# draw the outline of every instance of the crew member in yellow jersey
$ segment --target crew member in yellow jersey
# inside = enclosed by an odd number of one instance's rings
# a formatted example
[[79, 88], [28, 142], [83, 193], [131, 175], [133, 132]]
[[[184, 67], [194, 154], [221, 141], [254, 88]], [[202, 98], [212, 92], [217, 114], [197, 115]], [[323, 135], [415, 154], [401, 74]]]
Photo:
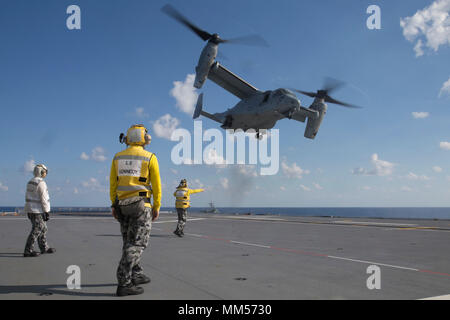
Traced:
[[[127, 145], [126, 149], [116, 154], [112, 162], [110, 177], [110, 196], [112, 204], [112, 215], [119, 221], [123, 240], [122, 256], [117, 271], [118, 287], [116, 292], [118, 296], [135, 295], [144, 293], [143, 288], [137, 285], [150, 282], [150, 278], [145, 275], [140, 264], [142, 253], [148, 244], [152, 222], [158, 218], [161, 204], [161, 185], [158, 161], [154, 154], [145, 150], [144, 146], [150, 144], [151, 138], [146, 129], [143, 125], [134, 125], [129, 128], [125, 137], [122, 133], [119, 140]], [[153, 208], [150, 200], [153, 194]]]
[[175, 229], [174, 234], [180, 237], [184, 237], [184, 227], [186, 223], [187, 214], [187, 210], [190, 206], [190, 195], [204, 191], [204, 189], [190, 189], [188, 188], [186, 179], [182, 179], [174, 194], [176, 198], [175, 204], [178, 215], [178, 222], [176, 230]]

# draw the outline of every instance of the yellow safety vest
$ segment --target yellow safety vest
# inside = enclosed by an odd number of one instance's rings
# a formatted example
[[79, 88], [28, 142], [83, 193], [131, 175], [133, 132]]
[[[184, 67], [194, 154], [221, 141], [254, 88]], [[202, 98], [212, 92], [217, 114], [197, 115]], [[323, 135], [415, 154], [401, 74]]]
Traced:
[[189, 207], [190, 207], [190, 195], [196, 193], [202, 192], [205, 190], [203, 189], [197, 189], [181, 188], [177, 188], [177, 190], [173, 193], [176, 198], [175, 204], [176, 208], [180, 208], [185, 209]]
[[133, 197], [144, 197], [146, 207], [151, 207], [150, 198], [153, 193], [153, 207], [159, 210], [161, 203], [161, 185], [158, 162], [156, 156], [152, 153], [147, 151], [141, 146], [130, 146], [123, 151], [116, 154], [112, 162], [110, 177], [110, 196], [112, 204], [117, 199], [121, 200]]

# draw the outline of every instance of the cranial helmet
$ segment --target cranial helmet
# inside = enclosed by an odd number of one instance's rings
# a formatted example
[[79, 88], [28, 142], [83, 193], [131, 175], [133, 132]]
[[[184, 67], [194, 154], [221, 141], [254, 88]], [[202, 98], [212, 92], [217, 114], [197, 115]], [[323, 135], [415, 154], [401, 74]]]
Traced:
[[45, 174], [43, 173], [48, 173], [48, 168], [43, 164], [39, 164], [35, 166], [34, 171], [34, 176], [37, 177], [41, 177]]
[[186, 188], [187, 186], [187, 181], [186, 179], [182, 179], [180, 182], [180, 183], [178, 187], [179, 188]]
[[122, 133], [120, 138], [121, 142], [125, 142], [127, 145], [140, 146], [144, 146], [150, 144], [151, 140], [151, 136], [148, 134], [147, 130], [144, 126], [139, 124], [140, 125], [134, 125], [132, 126], [128, 129], [126, 137], [125, 136], [124, 138]]

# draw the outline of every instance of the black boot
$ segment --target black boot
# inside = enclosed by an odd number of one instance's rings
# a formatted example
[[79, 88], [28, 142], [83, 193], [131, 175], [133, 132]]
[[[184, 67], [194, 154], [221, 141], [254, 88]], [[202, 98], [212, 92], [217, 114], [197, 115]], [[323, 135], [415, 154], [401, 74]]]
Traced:
[[136, 285], [131, 284], [128, 286], [118, 286], [117, 288], [116, 295], [118, 296], [137, 295], [141, 294], [144, 292], [143, 288], [135, 286]]
[[36, 257], [40, 255], [38, 252], [32, 251], [30, 252], [24, 252], [23, 256], [26, 257]]
[[150, 278], [143, 274], [141, 274], [132, 279], [133, 284], [136, 286], [136, 285], [149, 283], [151, 280]]
[[53, 248], [48, 248], [47, 250], [43, 251], [41, 249], [41, 254], [47, 254], [45, 253], [49, 254], [54, 253], [57, 251]]

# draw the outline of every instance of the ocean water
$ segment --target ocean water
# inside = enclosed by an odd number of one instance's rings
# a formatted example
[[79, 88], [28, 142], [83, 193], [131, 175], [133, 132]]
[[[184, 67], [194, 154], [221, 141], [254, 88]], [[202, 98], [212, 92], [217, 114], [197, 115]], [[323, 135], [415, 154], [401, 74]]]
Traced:
[[[446, 207], [428, 207], [424, 208], [414, 207], [410, 208], [396, 207], [385, 208], [379, 207], [363, 207], [359, 208], [355, 207], [346, 208], [340, 207], [334, 208], [330, 207], [324, 208], [306, 208], [302, 207], [296, 208], [289, 207], [273, 208], [243, 207], [238, 208], [226, 207], [224, 208], [217, 208], [221, 214], [233, 214], [244, 215], [248, 214], [257, 215], [266, 215], [270, 214], [274, 215], [301, 216], [352, 217], [379, 218], [419, 219], [450, 219], [450, 208]], [[110, 212], [110, 207], [53, 207], [51, 212], [72, 213], [84, 212], [95, 213]], [[0, 213], [5, 212], [22, 212], [24, 207], [0, 207]], [[203, 212], [209, 208], [196, 207], [188, 209], [192, 212]], [[160, 211], [169, 211], [176, 212], [175, 208], [171, 207], [163, 207]]]

